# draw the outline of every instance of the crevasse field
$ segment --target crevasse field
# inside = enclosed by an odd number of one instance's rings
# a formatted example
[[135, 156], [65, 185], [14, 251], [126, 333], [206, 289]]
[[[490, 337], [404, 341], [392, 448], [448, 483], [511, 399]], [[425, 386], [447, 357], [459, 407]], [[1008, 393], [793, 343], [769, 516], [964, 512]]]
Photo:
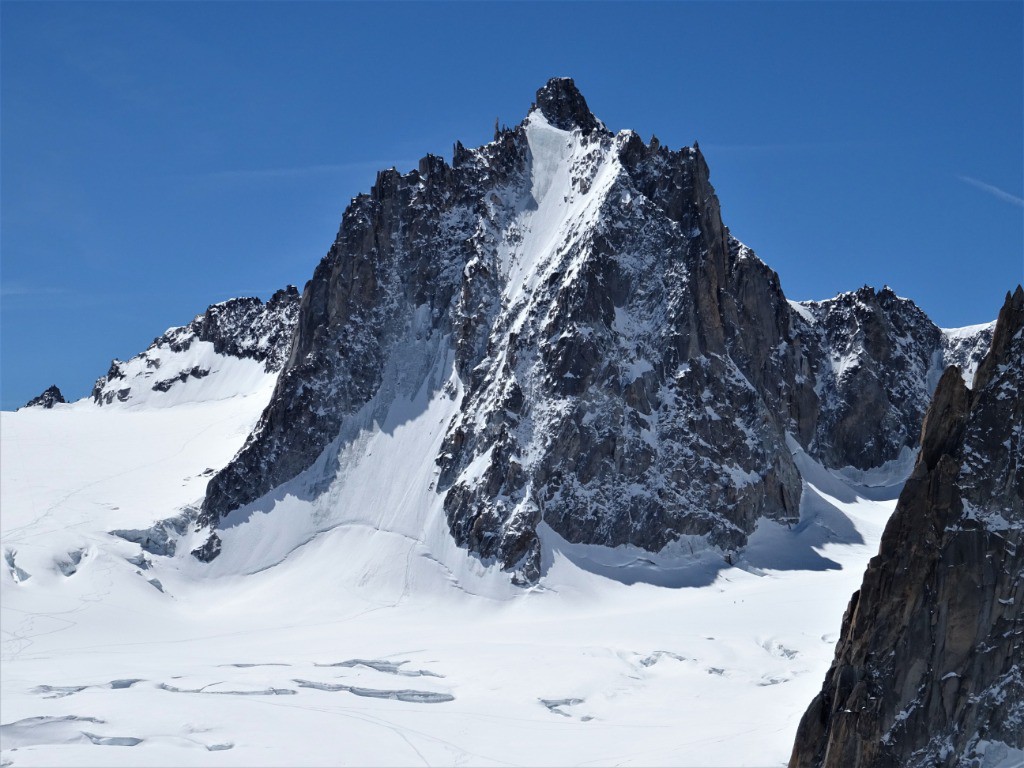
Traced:
[[[910, 458], [874, 475], [839, 476], [798, 455], [805, 482], [800, 524], [791, 529], [763, 522], [743, 557], [728, 565], [720, 553], [685, 542], [663, 553], [571, 545], [545, 530], [544, 576], [536, 588], [514, 588], [506, 575], [455, 548], [447, 532], [431, 459], [458, 404], [456, 379], [395, 400], [353, 423], [337, 463], [320, 463], [274, 494], [269, 503], [227, 518], [222, 556], [207, 566], [188, 555], [203, 539], [189, 530], [172, 557], [156, 557], [109, 531], [147, 528], [200, 502], [208, 477], [240, 448], [273, 390], [268, 376], [239, 392], [206, 390], [214, 381], [192, 382], [167, 397], [101, 408], [87, 402], [0, 415], [0, 508], [2, 512], [2, 762], [3, 766], [366, 765], [782, 765], [787, 760], [798, 721], [829, 667], [843, 612], [892, 510]], [[445, 379], [449, 369], [441, 365], [428, 375]]]

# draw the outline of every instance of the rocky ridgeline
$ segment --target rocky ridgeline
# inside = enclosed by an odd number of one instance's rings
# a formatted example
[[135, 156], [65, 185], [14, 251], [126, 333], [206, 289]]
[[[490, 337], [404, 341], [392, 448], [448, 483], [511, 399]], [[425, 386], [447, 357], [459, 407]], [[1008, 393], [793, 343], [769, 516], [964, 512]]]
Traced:
[[978, 367], [969, 390], [959, 369], [950, 367], [941, 378], [922, 428], [918, 460], [884, 533], [880, 547], [846, 613], [834, 661], [820, 693], [802, 718], [790, 766], [794, 768], [876, 768], [996, 765], [1010, 748], [1024, 750], [1024, 341], [1024, 291], [1018, 286], [999, 314], [988, 355]]
[[140, 391], [167, 392], [180, 383], [209, 376], [212, 369], [196, 363], [187, 353], [199, 344], [208, 344], [215, 355], [252, 360], [263, 363], [266, 372], [276, 372], [282, 368], [289, 352], [299, 305], [299, 292], [293, 285], [278, 291], [265, 303], [258, 298], [237, 298], [213, 305], [187, 325], [170, 329], [158, 338], [143, 352], [128, 361], [113, 360], [107, 374], [96, 381], [91, 395], [94, 402], [101, 405], [128, 401], [139, 395]]
[[[791, 304], [784, 297], [777, 275], [725, 228], [706, 162], [697, 145], [675, 151], [626, 130], [614, 135], [591, 113], [572, 80], [561, 78], [542, 87], [526, 120], [476, 150], [455, 144], [452, 163], [428, 155], [408, 174], [384, 170], [370, 192], [351, 201], [334, 243], [303, 292], [295, 335], [270, 404], [241, 452], [210, 483], [199, 522], [211, 529], [211, 545], [196, 552], [204, 560], [216, 555], [215, 528], [222, 517], [299, 475], [325, 453], [335, 453], [357, 413], [386, 406], [398, 390], [440, 390], [461, 400], [436, 461], [450, 530], [458, 544], [530, 581], [539, 574], [538, 524], [543, 520], [569, 541], [613, 546], [628, 543], [655, 551], [684, 535], [698, 535], [727, 550], [742, 546], [759, 519], [795, 520], [802, 484], [785, 442], [787, 433], [830, 466], [876, 467], [914, 445], [927, 399], [950, 351], [943, 335], [910, 301], [866, 288], [824, 303]], [[455, 372], [455, 387], [434, 375], [439, 368]], [[972, 341], [962, 338], [957, 354], [970, 355]]]
[[29, 400], [22, 408], [38, 407], [45, 409], [52, 409], [55, 405], [65, 403], [66, 401], [59, 388], [55, 385], [51, 385], [39, 395]]
[[794, 330], [809, 353], [811, 372], [819, 398], [817, 422], [804, 447], [827, 466], [840, 467], [847, 465], [862, 469], [877, 467], [896, 457], [904, 448], [917, 446], [923, 414], [943, 369], [956, 364], [970, 380], [992, 338], [992, 325], [948, 332], [941, 330], [910, 299], [900, 298], [888, 286], [879, 291], [867, 286], [825, 301], [808, 301], [795, 306]]

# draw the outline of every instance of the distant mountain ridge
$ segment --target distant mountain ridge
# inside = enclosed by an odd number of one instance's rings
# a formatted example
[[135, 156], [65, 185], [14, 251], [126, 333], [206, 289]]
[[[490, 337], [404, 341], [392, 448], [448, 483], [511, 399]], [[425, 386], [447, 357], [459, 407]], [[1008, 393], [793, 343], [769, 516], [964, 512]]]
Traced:
[[31, 399], [25, 404], [24, 408], [39, 407], [45, 409], [52, 409], [55, 405], [65, 403], [66, 401], [59, 388], [55, 385], [51, 385], [39, 395]]

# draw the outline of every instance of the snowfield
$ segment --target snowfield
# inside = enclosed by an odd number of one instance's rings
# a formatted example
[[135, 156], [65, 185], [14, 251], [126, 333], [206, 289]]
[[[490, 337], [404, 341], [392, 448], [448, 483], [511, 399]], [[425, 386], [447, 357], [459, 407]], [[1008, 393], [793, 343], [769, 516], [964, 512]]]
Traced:
[[402, 394], [351, 421], [338, 462], [318, 464], [258, 505], [245, 508], [226, 520], [223, 555], [207, 566], [187, 554], [201, 539], [187, 531], [173, 556], [157, 556], [108, 531], [145, 529], [198, 504], [210, 473], [238, 451], [271, 395], [272, 377], [250, 394], [164, 408], [145, 403], [107, 408], [87, 402], [0, 415], [2, 538], [2, 711], [0, 739], [3, 766], [364, 765], [783, 765], [788, 759], [798, 719], [818, 689], [831, 660], [843, 612], [893, 508], [900, 486], [885, 477], [857, 476], [859, 484], [824, 470], [794, 448], [805, 482], [800, 524], [791, 529], [763, 522], [742, 559], [730, 566], [718, 551], [683, 541], [656, 555], [637, 550], [574, 545], [543, 529], [544, 576], [534, 589], [513, 587], [506, 574], [456, 548], [447, 533], [432, 459], [460, 400], [449, 361], [441, 360], [419, 392]]

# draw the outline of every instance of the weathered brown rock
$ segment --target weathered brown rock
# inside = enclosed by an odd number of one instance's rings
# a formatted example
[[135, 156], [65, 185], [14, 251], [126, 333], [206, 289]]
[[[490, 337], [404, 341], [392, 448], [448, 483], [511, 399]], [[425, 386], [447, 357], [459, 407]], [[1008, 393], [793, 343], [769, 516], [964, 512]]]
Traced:
[[844, 619], [835, 659], [820, 693], [801, 719], [790, 768], [894, 768], [901, 766], [975, 766], [1005, 747], [1024, 749], [1024, 371], [1024, 291], [1019, 286], [1000, 311], [991, 350], [977, 371], [972, 392], [966, 389], [956, 368], [947, 370], [938, 387], [922, 430], [921, 453], [882, 538], [879, 554], [869, 564], [861, 589], [853, 597]]

